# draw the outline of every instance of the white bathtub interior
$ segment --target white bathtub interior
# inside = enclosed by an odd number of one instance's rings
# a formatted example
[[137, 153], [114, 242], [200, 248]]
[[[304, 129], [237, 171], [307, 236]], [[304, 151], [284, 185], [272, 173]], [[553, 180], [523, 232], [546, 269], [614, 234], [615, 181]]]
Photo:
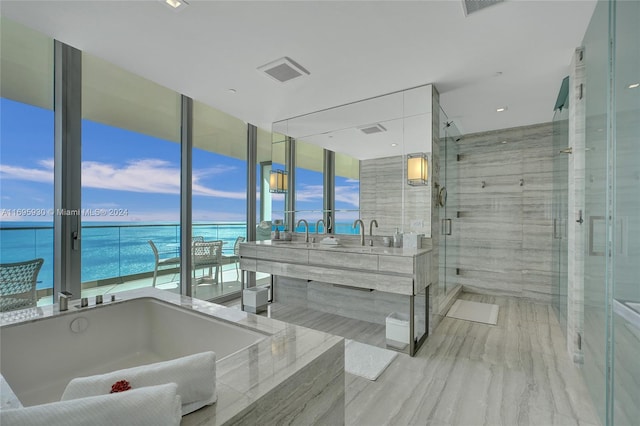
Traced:
[[120, 369], [152, 363], [210, 350], [215, 352], [218, 360], [247, 347], [265, 338], [264, 334], [212, 318], [192, 310], [183, 308], [151, 298], [141, 298], [26, 323], [5, 326], [0, 329], [0, 371], [25, 407], [59, 400], [65, 387], [72, 378], [104, 373]]

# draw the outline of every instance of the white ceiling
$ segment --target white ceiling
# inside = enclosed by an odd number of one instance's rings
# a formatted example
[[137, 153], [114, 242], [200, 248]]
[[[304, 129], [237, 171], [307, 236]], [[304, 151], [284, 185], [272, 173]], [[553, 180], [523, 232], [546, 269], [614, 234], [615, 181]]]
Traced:
[[[382, 94], [431, 83], [439, 90], [441, 105], [464, 134], [550, 121], [553, 115], [552, 109], [563, 77], [567, 75], [572, 52], [580, 44], [595, 6], [595, 0], [554, 1], [528, 1], [510, 0], [465, 17], [461, 1], [336, 1], [252, 2], [190, 1], [190, 6], [176, 13], [157, 0], [138, 1], [1, 1], [2, 15], [246, 121], [269, 130], [272, 122]], [[311, 72], [310, 76], [280, 84], [255, 69], [282, 56], [291, 57]], [[495, 110], [506, 105], [508, 110], [500, 114]], [[229, 88], [237, 89], [237, 94], [228, 93]]]

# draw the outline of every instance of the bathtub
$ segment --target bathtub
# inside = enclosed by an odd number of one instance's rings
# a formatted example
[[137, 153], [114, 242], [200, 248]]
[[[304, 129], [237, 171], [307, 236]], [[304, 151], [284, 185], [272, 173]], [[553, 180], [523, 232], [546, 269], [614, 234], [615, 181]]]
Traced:
[[191, 310], [150, 297], [143, 297], [80, 310], [71, 306], [68, 312], [47, 318], [16, 324], [5, 325], [0, 330], [0, 371], [23, 405], [30, 406], [59, 400], [68, 382], [73, 378], [104, 373], [120, 369], [152, 363], [210, 350], [215, 352], [218, 361], [265, 339], [268, 335]]

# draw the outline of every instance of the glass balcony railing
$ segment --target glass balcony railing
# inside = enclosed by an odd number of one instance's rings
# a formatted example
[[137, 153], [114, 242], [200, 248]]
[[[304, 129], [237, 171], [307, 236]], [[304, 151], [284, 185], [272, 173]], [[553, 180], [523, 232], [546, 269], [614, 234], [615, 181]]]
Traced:
[[[153, 272], [155, 263], [154, 253], [147, 241], [152, 240], [160, 252], [160, 257], [179, 257], [179, 242], [180, 230], [178, 224], [111, 224], [109, 225], [83, 225], [81, 237], [82, 263], [81, 279], [84, 285], [107, 280], [127, 281], [123, 277], [136, 276], [140, 274], [149, 274]], [[4, 223], [0, 226], [0, 263], [12, 263], [42, 257], [45, 261], [38, 276], [37, 288], [39, 293], [44, 295], [50, 292], [53, 287], [53, 224], [27, 225]], [[232, 254], [235, 241], [238, 236], [246, 236], [246, 223], [198, 223], [193, 225], [192, 236], [201, 236], [206, 240], [223, 240], [223, 255]]]

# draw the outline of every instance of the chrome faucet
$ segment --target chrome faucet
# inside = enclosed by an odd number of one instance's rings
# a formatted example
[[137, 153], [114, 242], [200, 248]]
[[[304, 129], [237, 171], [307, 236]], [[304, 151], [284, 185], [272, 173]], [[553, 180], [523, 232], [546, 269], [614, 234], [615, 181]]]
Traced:
[[378, 228], [378, 224], [376, 219], [372, 219], [370, 223], [370, 237], [374, 236], [373, 235], [372, 231], [374, 223], [375, 225], [375, 227]]
[[73, 294], [67, 291], [63, 291], [59, 293], [59, 310], [60, 312], [69, 310], [68, 309], [68, 302], [70, 299], [72, 295]]
[[326, 225], [323, 219], [319, 219], [316, 223], [316, 234], [320, 233], [318, 232], [319, 228], [319, 224], [322, 223], [324, 228], [324, 232], [322, 233], [326, 234]]
[[301, 219], [299, 220], [298, 221], [296, 227], [300, 226], [300, 223], [304, 223], [305, 225], [305, 242], [308, 243], [309, 241], [309, 230], [308, 223], [305, 219]]
[[361, 245], [364, 246], [365, 244], [365, 227], [363, 221], [360, 219], [356, 219], [353, 224], [353, 228], [355, 228], [359, 222], [360, 225], [360, 233]]

